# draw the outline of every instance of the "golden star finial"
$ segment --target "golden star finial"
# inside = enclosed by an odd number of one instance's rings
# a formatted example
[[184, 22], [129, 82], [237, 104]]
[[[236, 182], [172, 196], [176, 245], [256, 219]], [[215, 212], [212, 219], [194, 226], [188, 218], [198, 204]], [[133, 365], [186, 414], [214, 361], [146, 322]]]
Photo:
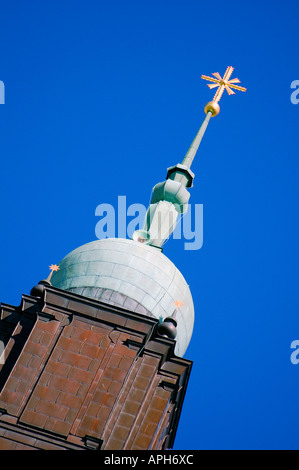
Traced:
[[222, 78], [218, 72], [212, 74], [215, 78], [204, 75], [201, 76], [202, 79], [213, 82], [214, 83], [206, 85], [211, 89], [216, 87], [218, 88], [216, 92], [212, 101], [207, 104], [205, 108], [205, 112], [211, 111], [213, 116], [217, 115], [219, 113], [220, 109], [218, 102], [219, 102], [225, 89], [229, 95], [235, 94], [232, 89], [234, 89], [245, 92], [247, 89], [243, 87], [234, 84], [239, 83], [241, 81], [237, 78], [230, 80], [234, 67], [228, 66], [223, 77]]
[[180, 300], [176, 300], [174, 303], [175, 307], [176, 305], [176, 310], [179, 310], [177, 309], [184, 305], [184, 303]]
[[58, 271], [60, 269], [58, 265], [54, 264], [56, 265], [51, 264], [49, 267], [49, 268], [52, 274], [53, 272], [54, 271]]

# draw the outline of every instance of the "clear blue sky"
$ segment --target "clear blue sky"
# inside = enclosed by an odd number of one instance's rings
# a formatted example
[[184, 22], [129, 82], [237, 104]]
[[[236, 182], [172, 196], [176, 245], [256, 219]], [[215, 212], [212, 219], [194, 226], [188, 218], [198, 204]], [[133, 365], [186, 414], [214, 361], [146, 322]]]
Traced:
[[181, 161], [204, 117], [203, 106], [214, 96], [199, 76], [217, 71], [222, 75], [229, 64], [236, 68], [234, 74], [248, 90], [246, 94], [224, 95], [219, 116], [212, 119], [193, 167], [196, 176], [190, 202], [204, 204], [204, 245], [199, 251], [186, 251], [182, 240], [170, 240], [163, 251], [179, 268], [190, 285], [195, 304], [196, 322], [192, 340], [186, 354], [194, 363], [175, 443], [175, 449], [299, 449], [298, 410], [299, 365], [290, 363], [291, 341], [299, 339], [298, 294], [298, 238], [299, 106], [291, 103], [291, 82], [299, 79], [298, 44], [298, 1], [256, 0], [241, 2], [186, 0], [32, 1], [0, 1], [0, 78], [5, 84], [5, 105], [0, 105], [1, 244], [0, 249], [1, 268], [0, 301], [19, 306], [22, 293], [29, 293], [32, 286], [48, 274], [48, 265], [58, 262], [74, 248], [95, 239], [95, 209], [101, 202], [116, 205], [118, 195], [126, 195], [128, 203], [148, 203], [152, 186], [166, 177], [166, 168]]

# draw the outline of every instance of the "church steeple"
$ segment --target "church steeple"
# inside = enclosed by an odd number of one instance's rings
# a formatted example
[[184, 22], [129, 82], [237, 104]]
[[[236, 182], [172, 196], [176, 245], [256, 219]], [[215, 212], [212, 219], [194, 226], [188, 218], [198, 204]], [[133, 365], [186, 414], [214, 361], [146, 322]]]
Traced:
[[133, 236], [134, 240], [154, 246], [161, 249], [163, 245], [174, 230], [179, 216], [183, 214], [187, 211], [190, 195], [186, 188], [193, 186], [194, 173], [190, 169], [208, 125], [211, 117], [216, 116], [220, 110], [219, 102], [225, 89], [229, 95], [234, 94], [232, 88], [242, 91], [247, 89], [234, 84], [240, 83], [238, 78], [230, 80], [233, 69], [230, 65], [222, 78], [218, 72], [212, 74], [215, 78], [202, 75], [202, 78], [213, 83], [208, 85], [210, 89], [217, 87], [213, 100], [207, 103], [204, 109], [206, 115], [198, 132], [186, 154], [182, 162], [168, 169], [166, 180], [154, 186], [150, 205], [147, 211], [144, 224], [143, 229], [135, 232]]
[[[230, 66], [222, 79], [219, 74], [214, 74], [215, 78], [202, 77], [211, 81], [210, 87], [218, 87], [214, 99], [205, 106], [206, 115], [200, 128], [187, 153], [180, 163], [168, 169], [165, 181], [159, 183], [153, 188], [151, 201], [145, 219], [143, 229], [134, 233], [133, 240], [121, 238], [107, 238], [94, 241], [77, 248], [62, 259], [59, 264], [59, 271], [52, 272], [51, 286], [110, 304], [132, 309], [136, 312], [159, 319], [159, 328], [164, 328], [166, 319], [168, 324], [166, 330], [173, 334], [170, 330], [175, 323], [177, 333], [175, 351], [177, 355], [183, 356], [191, 339], [194, 321], [194, 307], [191, 293], [187, 282], [173, 263], [161, 252], [163, 245], [175, 228], [178, 218], [187, 211], [190, 194], [188, 190], [193, 184], [194, 174], [190, 168], [211, 118], [219, 113], [219, 101], [225, 89], [232, 95], [231, 88], [236, 88], [236, 79], [230, 80], [232, 69]], [[179, 299], [182, 303], [182, 308], [178, 309], [173, 318], [173, 305]]]
[[31, 450], [164, 450], [172, 448], [192, 365], [190, 360], [183, 358], [192, 336], [194, 321], [194, 307], [189, 285], [178, 269], [159, 249], [174, 228], [177, 216], [187, 210], [189, 195], [187, 188], [191, 187], [194, 175], [190, 168], [210, 119], [219, 112], [219, 100], [224, 89], [231, 90], [230, 69], [224, 78], [210, 79], [219, 88], [214, 98], [206, 107], [206, 116], [182, 163], [168, 169], [166, 181], [156, 184], [145, 223], [145, 239], [149, 244], [123, 238], [108, 238], [93, 241], [77, 248], [63, 258], [59, 263], [50, 265], [50, 275], [31, 290], [31, 296], [23, 295], [21, 305], [16, 307], [1, 303], [0, 316], [1, 340], [5, 341], [5, 364], [0, 364], [0, 449]]

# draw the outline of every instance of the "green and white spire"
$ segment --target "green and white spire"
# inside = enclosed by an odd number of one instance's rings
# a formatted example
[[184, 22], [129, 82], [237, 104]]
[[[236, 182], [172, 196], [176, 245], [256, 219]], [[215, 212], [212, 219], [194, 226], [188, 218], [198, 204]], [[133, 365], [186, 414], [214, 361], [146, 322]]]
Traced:
[[198, 132], [184, 158], [182, 162], [168, 169], [166, 180], [154, 186], [150, 205], [147, 211], [144, 223], [143, 229], [136, 231], [133, 235], [133, 239], [161, 249], [163, 245], [174, 230], [179, 216], [183, 214], [187, 211], [190, 195], [187, 189], [193, 185], [194, 174], [190, 169], [208, 125], [211, 117], [215, 116], [220, 112], [220, 107], [218, 103], [225, 89], [230, 94], [234, 94], [231, 87], [246, 92], [245, 88], [235, 85], [235, 83], [239, 83], [238, 79], [229, 80], [233, 71], [233, 67], [228, 67], [222, 79], [218, 72], [213, 74], [216, 78], [208, 77], [202, 74], [202, 78], [213, 83], [207, 85], [211, 88], [217, 87], [217, 91], [212, 101], [208, 103], [204, 108], [206, 115]]

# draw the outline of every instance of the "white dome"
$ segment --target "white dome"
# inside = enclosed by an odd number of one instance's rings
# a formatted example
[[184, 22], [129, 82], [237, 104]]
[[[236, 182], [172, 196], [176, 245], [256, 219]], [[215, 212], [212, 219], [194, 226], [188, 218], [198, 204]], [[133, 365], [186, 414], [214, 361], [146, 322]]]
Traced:
[[194, 309], [192, 297], [188, 286], [183, 276], [171, 261], [158, 249], [132, 240], [122, 239], [103, 239], [88, 243], [76, 249], [67, 255], [59, 264], [60, 270], [52, 274], [51, 283], [55, 287], [73, 292], [93, 299], [102, 300], [107, 303], [120, 306], [132, 311], [157, 318], [170, 316], [175, 308], [174, 302], [179, 300], [184, 303], [177, 312], [176, 320], [178, 324], [175, 351], [178, 356], [183, 356], [191, 339], [194, 321]]

